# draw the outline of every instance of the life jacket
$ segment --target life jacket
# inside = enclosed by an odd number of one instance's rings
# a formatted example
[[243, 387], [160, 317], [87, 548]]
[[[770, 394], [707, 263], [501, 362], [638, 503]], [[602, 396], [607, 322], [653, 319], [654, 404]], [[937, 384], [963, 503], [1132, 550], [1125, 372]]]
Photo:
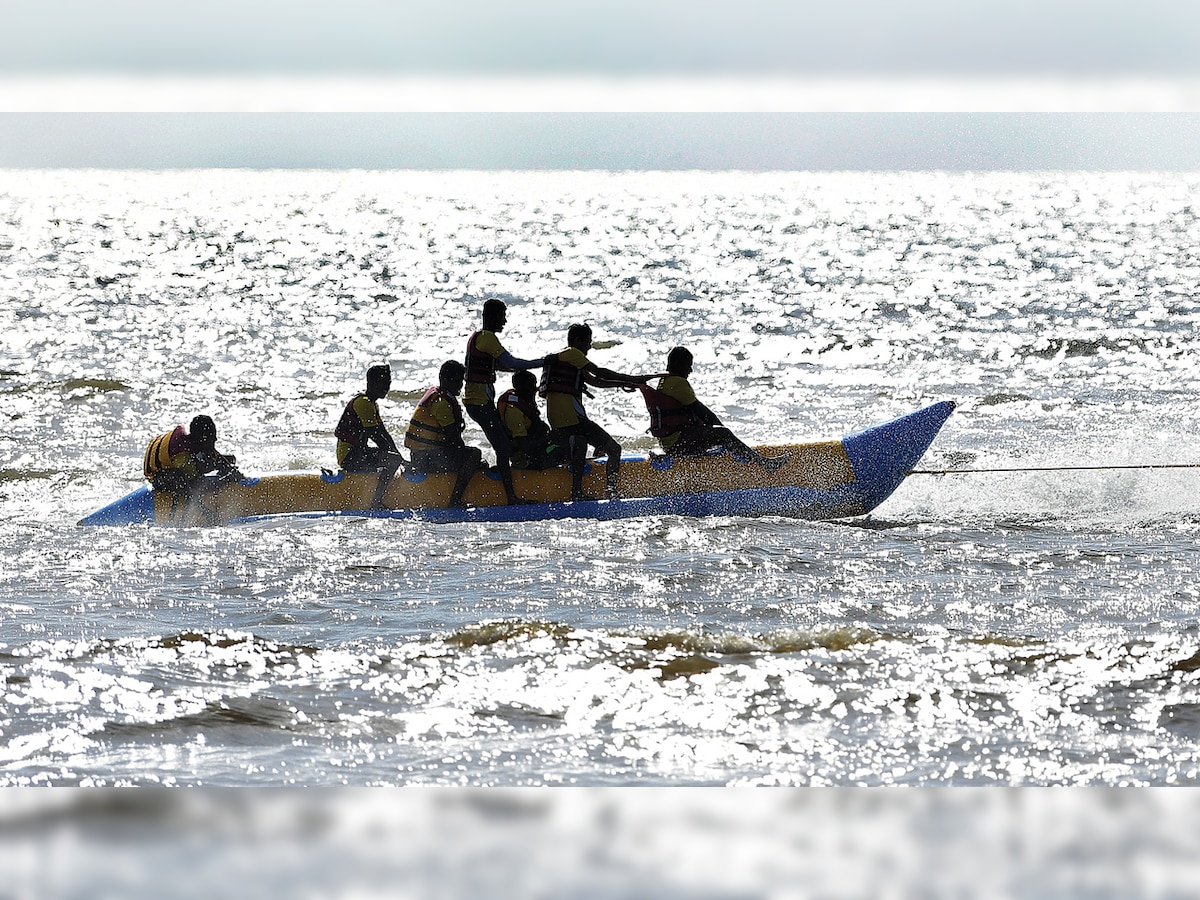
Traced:
[[[465, 428], [460, 407], [455, 397], [441, 391], [440, 387], [434, 386], [429, 389], [418, 404], [405, 435], [404, 443], [407, 448], [418, 450], [447, 446], [458, 446], [461, 442], [461, 435]], [[448, 401], [453, 411], [455, 420], [452, 424], [443, 426], [437, 420], [432, 413], [430, 408], [436, 397], [441, 397]]]
[[678, 432], [694, 419], [692, 412], [677, 399], [663, 392], [645, 385], [639, 385], [651, 419], [650, 434], [659, 438], [666, 437]]
[[[186, 438], [183, 426], [181, 425], [152, 440], [148, 447], [144, 456], [144, 476], [148, 479], [153, 479], [156, 474], [171, 469], [175, 468], [173, 461], [174, 457], [170, 451], [172, 440], [177, 434], [181, 440]], [[177, 439], [176, 444], [178, 450], [181, 441]]]
[[539, 395], [545, 397], [550, 393], [564, 393], [572, 395], [578, 400], [582, 399], [584, 387], [583, 370], [567, 362], [560, 361], [560, 354], [550, 354], [545, 357], [539, 387]]
[[491, 355], [476, 348], [476, 340], [481, 332], [475, 331], [468, 340], [465, 361], [465, 381], [473, 383], [494, 384], [496, 379], [496, 360]]
[[366, 445], [365, 428], [354, 407], [357, 400], [367, 394], [358, 394], [351, 398], [347, 404], [339, 420], [334, 433], [336, 438], [354, 447], [361, 447]]
[[497, 411], [502, 422], [504, 421], [507, 410], [515, 407], [528, 419], [531, 424], [540, 420], [540, 414], [535, 403], [521, 400], [515, 388], [505, 392], [497, 401]]

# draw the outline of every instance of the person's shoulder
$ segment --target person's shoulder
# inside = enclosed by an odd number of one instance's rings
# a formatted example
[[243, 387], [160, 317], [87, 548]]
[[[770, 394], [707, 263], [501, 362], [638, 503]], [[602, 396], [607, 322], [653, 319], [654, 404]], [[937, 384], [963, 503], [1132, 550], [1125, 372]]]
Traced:
[[365, 394], [360, 394], [351, 401], [352, 408], [363, 424], [369, 426], [375, 423], [379, 417], [378, 407], [375, 401]]
[[582, 368], [590, 363], [585, 353], [577, 347], [569, 347], [559, 355], [560, 361], [571, 364], [579, 368]]
[[675, 375], [667, 375], [660, 380], [658, 390], [685, 404], [694, 402], [696, 398], [694, 391], [686, 377]]
[[442, 424], [446, 425], [458, 420], [457, 410], [459, 410], [458, 401], [454, 396], [440, 390], [431, 398], [429, 405], [429, 412]]
[[176, 425], [171, 431], [166, 433], [167, 448], [168, 454], [172, 455], [182, 452], [190, 452], [193, 447], [192, 438], [187, 432], [183, 425]]
[[503, 352], [503, 348], [497, 336], [494, 332], [486, 330], [481, 330], [476, 332], [474, 345], [476, 350], [480, 352], [484, 352], [494, 356], [498, 355]]
[[428, 388], [423, 394], [417, 403], [417, 407], [428, 407], [440, 393], [439, 387], [435, 385]]
[[516, 398], [505, 399], [503, 403], [503, 408], [500, 412], [502, 419], [506, 421], [525, 421], [529, 419], [529, 415]]

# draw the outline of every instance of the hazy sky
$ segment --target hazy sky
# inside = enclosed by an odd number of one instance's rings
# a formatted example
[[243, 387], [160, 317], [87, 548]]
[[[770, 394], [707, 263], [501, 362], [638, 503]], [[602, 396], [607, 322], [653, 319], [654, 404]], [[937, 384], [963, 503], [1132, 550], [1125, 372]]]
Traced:
[[134, 0], [0, 0], [0, 166], [228, 166], [588, 168], [1055, 168], [1200, 170], [1200, 4], [1141, 0], [1137, 3], [1102, 0], [934, 0], [833, 2], [652, 0], [445, 0], [435, 3], [359, 0], [335, 3], [217, 0], [195, 5]]
[[340, 0], [336, 3], [301, 0], [213, 0], [200, 3], [173, 3], [157, 0], [4, 0], [1, 70], [109, 69], [183, 71], [565, 72], [699, 72], [717, 70], [806, 73], [852, 72], [961, 74], [966, 73], [1196, 73], [1200, 59], [1200, 5], [1180, 0], [889, 0], [524, 0]]

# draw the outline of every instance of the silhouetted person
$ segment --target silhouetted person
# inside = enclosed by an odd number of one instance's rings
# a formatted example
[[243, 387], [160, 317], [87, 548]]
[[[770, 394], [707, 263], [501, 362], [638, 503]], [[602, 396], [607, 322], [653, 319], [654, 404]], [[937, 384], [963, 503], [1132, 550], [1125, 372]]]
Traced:
[[566, 460], [566, 447], [559, 446], [553, 442], [551, 429], [541, 417], [537, 401], [537, 379], [528, 371], [518, 371], [512, 376], [513, 387], [499, 397], [497, 409], [512, 446], [512, 466], [521, 469], [542, 469], [563, 464]]
[[496, 454], [496, 466], [501, 478], [509, 504], [524, 502], [515, 494], [510, 465], [512, 449], [508, 434], [500, 419], [495, 400], [496, 370], [511, 371], [525, 370], [542, 367], [542, 360], [525, 360], [514, 357], [503, 348], [497, 336], [504, 328], [507, 320], [506, 305], [499, 299], [491, 298], [484, 302], [482, 313], [482, 327], [468, 338], [465, 363], [465, 390], [463, 394], [463, 404], [467, 413], [481, 428]]
[[217, 432], [213, 419], [206, 415], [197, 415], [191, 420], [188, 430], [180, 425], [153, 440], [144, 454], [144, 474], [156, 491], [163, 491], [186, 496], [197, 490], [214, 489], [223, 484], [243, 479], [241, 473], [237, 470], [235, 456], [219, 454], [215, 447]]
[[430, 474], [453, 472], [458, 476], [447, 506], [460, 508], [464, 506], [463, 498], [471, 477], [483, 468], [481, 451], [477, 448], [466, 445], [463, 439], [465, 424], [457, 398], [462, 389], [465, 367], [454, 360], [443, 363], [439, 373], [439, 384], [430, 388], [418, 404], [406, 433], [404, 443], [411, 451], [412, 467], [415, 471]]
[[775, 472], [788, 461], [789, 454], [769, 458], [763, 456], [736, 437], [707, 406], [698, 400], [688, 380], [693, 368], [693, 355], [685, 347], [674, 347], [668, 355], [667, 374], [660, 379], [657, 389], [642, 387], [651, 420], [650, 433], [659, 439], [662, 449], [673, 456], [695, 456], [722, 447], [741, 454], [768, 471]]
[[616, 500], [622, 448], [604, 429], [588, 418], [583, 406], [584, 384], [602, 388], [621, 387], [637, 387], [646, 383], [649, 376], [633, 376], [602, 368], [589, 361], [586, 354], [592, 347], [592, 330], [587, 324], [572, 324], [568, 330], [568, 347], [559, 353], [548, 355], [545, 359], [542, 377], [541, 390], [547, 401], [547, 417], [550, 427], [561, 434], [568, 444], [572, 476], [571, 500], [592, 499], [583, 493], [582, 484], [584, 464], [589, 444], [607, 456], [605, 497]]
[[396, 472], [405, 462], [392, 437], [382, 422], [377, 402], [388, 394], [391, 386], [391, 370], [389, 365], [377, 365], [368, 369], [366, 377], [366, 391], [354, 396], [346, 405], [335, 429], [338, 463], [346, 472], [359, 473], [377, 472], [379, 477], [371, 508], [382, 508], [384, 495]]

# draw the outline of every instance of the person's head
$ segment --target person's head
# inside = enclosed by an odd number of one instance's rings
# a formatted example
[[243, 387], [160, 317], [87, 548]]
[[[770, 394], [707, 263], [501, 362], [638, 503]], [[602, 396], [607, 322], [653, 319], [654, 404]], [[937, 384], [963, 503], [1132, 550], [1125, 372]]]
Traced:
[[517, 393], [518, 397], [524, 400], [530, 400], [535, 396], [537, 385], [537, 379], [529, 370], [519, 370], [512, 376], [512, 384]]
[[390, 365], [384, 364], [370, 367], [367, 372], [366, 380], [368, 397], [377, 400], [386, 396], [391, 386], [391, 372]]
[[671, 375], [686, 376], [691, 373], [693, 366], [693, 354], [686, 348], [681, 346], [677, 346], [670, 351], [667, 358], [667, 370]]
[[191, 421], [189, 428], [189, 434], [195, 444], [202, 449], [210, 451], [214, 449], [217, 436], [214, 420], [206, 415], [197, 415]]
[[586, 352], [591, 348], [592, 340], [592, 330], [590, 326], [585, 323], [577, 323], [571, 325], [568, 330], [568, 346]]
[[497, 332], [501, 331], [506, 323], [506, 305], [503, 301], [496, 298], [490, 298], [483, 303], [482, 317], [483, 329], [490, 331]]
[[462, 391], [465, 375], [465, 366], [456, 360], [447, 360], [441, 367], [439, 371], [439, 386], [443, 391], [456, 396]]

